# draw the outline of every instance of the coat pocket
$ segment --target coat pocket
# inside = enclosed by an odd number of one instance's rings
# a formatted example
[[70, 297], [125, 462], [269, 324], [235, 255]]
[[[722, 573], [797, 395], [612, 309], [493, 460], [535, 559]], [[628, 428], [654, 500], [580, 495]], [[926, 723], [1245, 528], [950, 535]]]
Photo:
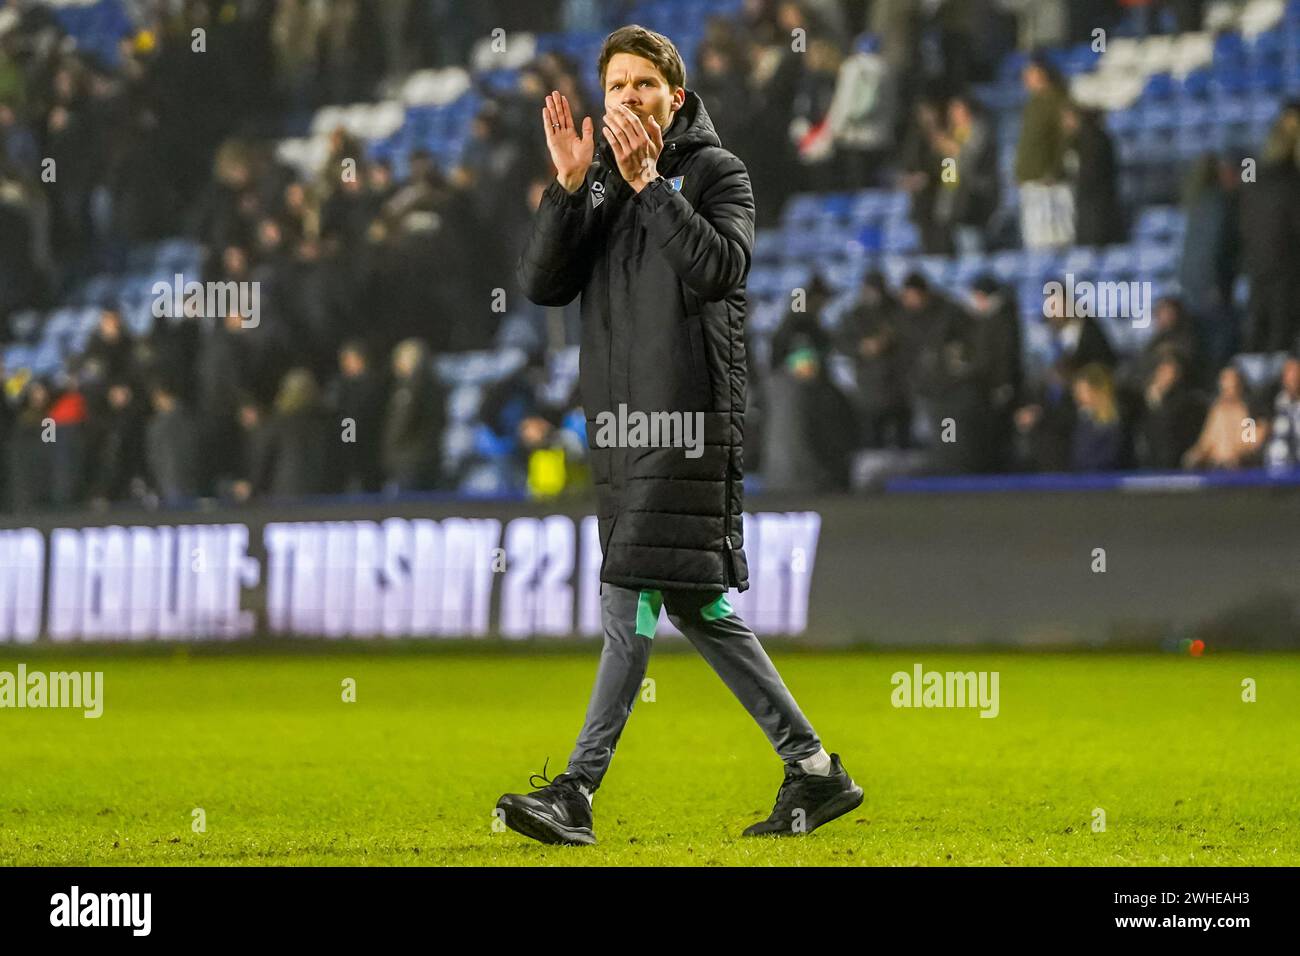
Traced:
[[686, 330], [689, 347], [692, 401], [703, 403], [696, 407], [703, 408], [708, 407], [712, 392], [703, 328], [703, 316], [698, 313], [686, 315]]

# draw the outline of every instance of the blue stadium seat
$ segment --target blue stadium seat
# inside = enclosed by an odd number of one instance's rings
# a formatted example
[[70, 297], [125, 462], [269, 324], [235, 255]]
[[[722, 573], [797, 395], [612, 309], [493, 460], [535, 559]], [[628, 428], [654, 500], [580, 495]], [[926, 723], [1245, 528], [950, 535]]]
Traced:
[[1010, 282], [1015, 281], [1021, 276], [1021, 268], [1022, 250], [1016, 249], [997, 251], [991, 258], [989, 264], [995, 276], [1002, 282]]
[[884, 191], [868, 189], [860, 191], [854, 195], [849, 210], [850, 221], [861, 223], [873, 222], [883, 217], [887, 211], [887, 195]]
[[477, 385], [460, 385], [451, 390], [447, 400], [447, 411], [450, 422], [467, 422], [472, 420], [478, 413], [481, 404], [483, 391], [482, 387]]
[[991, 270], [989, 259], [981, 254], [961, 256], [957, 258], [951, 277], [953, 281], [963, 285], [968, 285], [982, 274]]
[[788, 306], [789, 299], [773, 298], [760, 302], [749, 312], [747, 323], [753, 332], [760, 334], [771, 333], [777, 326], [783, 317]]
[[1180, 128], [1204, 126], [1213, 123], [1215, 118], [1215, 112], [1209, 103], [1203, 100], [1184, 96], [1178, 99], [1178, 109], [1175, 115], [1177, 124]]
[[787, 234], [783, 254], [783, 259], [788, 261], [793, 260], [800, 261], [814, 257], [826, 244], [825, 234], [814, 230], [807, 230]]
[[1090, 43], [1082, 43], [1063, 51], [1057, 63], [1058, 67], [1068, 76], [1089, 72], [1096, 68], [1100, 54], [1094, 51]]
[[1209, 89], [1211, 96], [1222, 101], [1248, 93], [1251, 88], [1251, 76], [1246, 67], [1238, 65], [1220, 65], [1216, 64], [1210, 75]]
[[1142, 239], [1168, 238], [1181, 233], [1183, 228], [1184, 214], [1176, 207], [1156, 205], [1150, 205], [1143, 208], [1134, 226], [1134, 237]]
[[1059, 253], [1053, 250], [1029, 250], [1024, 252], [1020, 262], [1020, 277], [1029, 280], [1042, 281], [1059, 272]]
[[895, 190], [887, 193], [884, 200], [884, 215], [887, 220], [894, 221], [906, 219], [910, 212], [910, 194], [903, 190]]
[[1256, 35], [1249, 47], [1249, 56], [1252, 62], [1257, 64], [1266, 63], [1280, 64], [1286, 53], [1286, 33], [1281, 29], [1276, 27]]
[[1142, 117], [1138, 110], [1130, 108], [1111, 111], [1106, 114], [1106, 124], [1109, 131], [1115, 136], [1125, 136], [1132, 133], [1142, 125]]
[[865, 225], [856, 230], [853, 240], [854, 244], [865, 253], [879, 252], [883, 247], [883, 229], [878, 225]]
[[1210, 87], [1211, 71], [1207, 68], [1198, 68], [1188, 72], [1182, 80], [1182, 92], [1186, 97], [1201, 98], [1209, 97]]
[[863, 259], [855, 259], [827, 265], [821, 268], [828, 282], [838, 290], [857, 289], [861, 282], [867, 268], [867, 261]]
[[911, 260], [905, 256], [894, 254], [887, 254], [880, 260], [880, 268], [889, 286], [894, 287], [899, 285], [913, 268]]
[[1058, 264], [1059, 272], [1075, 274], [1076, 278], [1093, 273], [1098, 267], [1099, 259], [1095, 249], [1080, 247], [1076, 247], [1064, 252]]
[[1173, 77], [1168, 73], [1156, 73], [1149, 76], [1142, 94], [1142, 99], [1149, 101], [1165, 101], [1170, 99], [1175, 95], [1176, 89]]
[[795, 194], [788, 199], [783, 210], [782, 219], [783, 224], [800, 223], [810, 223], [816, 219], [820, 210], [820, 198], [814, 194]]
[[1216, 66], [1223, 64], [1244, 64], [1247, 58], [1247, 48], [1241, 34], [1233, 31], [1224, 31], [1215, 38], [1213, 46], [1213, 59]]
[[1153, 278], [1171, 273], [1176, 269], [1179, 252], [1177, 246], [1161, 244], [1144, 244], [1138, 245], [1135, 259], [1138, 272], [1148, 278]]
[[891, 223], [884, 232], [882, 239], [882, 247], [885, 252], [902, 253], [914, 251], [920, 247], [920, 240], [919, 231], [914, 223], [905, 220]]
[[1102, 253], [1098, 265], [1098, 271], [1108, 278], [1130, 274], [1133, 268], [1133, 251], [1130, 245], [1112, 245], [1106, 247]]
[[759, 299], [768, 298], [777, 293], [779, 277], [779, 269], [761, 263], [757, 263], [752, 266], [747, 278], [746, 287], [750, 296]]
[[853, 201], [853, 195], [844, 193], [832, 193], [821, 195], [821, 209], [822, 213], [839, 219], [843, 219], [849, 216]]
[[774, 262], [782, 257], [785, 244], [782, 233], [772, 229], [761, 229], [756, 231], [753, 252], [754, 261]]
[[926, 255], [918, 257], [913, 260], [913, 266], [919, 270], [931, 283], [937, 286], [944, 286], [948, 275], [949, 261], [947, 257]]

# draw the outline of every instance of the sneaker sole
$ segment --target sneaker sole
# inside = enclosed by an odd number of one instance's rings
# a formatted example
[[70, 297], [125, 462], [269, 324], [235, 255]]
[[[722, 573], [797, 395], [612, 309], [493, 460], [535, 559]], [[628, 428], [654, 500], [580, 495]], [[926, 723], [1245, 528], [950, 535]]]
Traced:
[[855, 784], [853, 790], [846, 791], [821, 808], [817, 814], [809, 817], [805, 831], [783, 830], [754, 833], [742, 833], [742, 836], [756, 837], [767, 836], [805, 836], [826, 824], [860, 806], [864, 800], [864, 790]]
[[589, 829], [566, 827], [551, 818], [537, 812], [505, 802], [498, 802], [498, 808], [502, 810], [505, 824], [511, 829], [523, 835], [549, 845], [593, 845], [597, 842], [593, 834]]
[[817, 815], [815, 823], [810, 820], [810, 825], [806, 832], [810, 833], [825, 824], [859, 807], [864, 802], [864, 792], [861, 787], [855, 785], [853, 790], [844, 793]]

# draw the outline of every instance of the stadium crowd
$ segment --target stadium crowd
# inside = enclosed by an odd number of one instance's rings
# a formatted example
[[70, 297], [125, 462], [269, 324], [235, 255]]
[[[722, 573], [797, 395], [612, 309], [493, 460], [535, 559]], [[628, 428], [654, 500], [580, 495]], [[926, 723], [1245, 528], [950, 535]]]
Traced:
[[[591, 65], [543, 52], [508, 90], [486, 89], [460, 162], [445, 169], [424, 149], [410, 155], [402, 176], [340, 128], [314, 177], [277, 162], [270, 140], [321, 104], [360, 101], [416, 68], [466, 65], [473, 42], [493, 29], [588, 29], [601, 23], [593, 3], [482, 4], [287, 0], [141, 2], [130, 5], [136, 26], [111, 63], [68, 45], [46, 8], [24, 3], [0, 27], [0, 335], [20, 310], [53, 306], [94, 272], [121, 270], [127, 249], [179, 234], [202, 242], [205, 280], [260, 283], [264, 308], [254, 328], [239, 315], [160, 317], [146, 335], [133, 335], [110, 303], [85, 349], [51, 380], [7, 369], [0, 421], [8, 508], [336, 493], [457, 489], [463, 476], [444, 467], [447, 391], [434, 373], [435, 356], [521, 343], [529, 358], [523, 369], [487, 390], [479, 415], [516, 485], [527, 486], [532, 454], [557, 447], [581, 456], [576, 394], [548, 396], [542, 386], [548, 349], [577, 341], [572, 307], [560, 332], [514, 288], [513, 265], [541, 193], [553, 176], [536, 114], [547, 91], [563, 91], [577, 117], [600, 114]], [[1054, 361], [1041, 377], [1025, 373], [1015, 289], [984, 275], [959, 302], [914, 272], [895, 289], [873, 271], [834, 333], [820, 319], [831, 290], [816, 276], [803, 309], [789, 311], [764, 348], [751, 349], [752, 461], [770, 488], [848, 489], [854, 454], [863, 449], [929, 449], [928, 469], [950, 472], [1219, 468], [1300, 463], [1300, 359], [1287, 360], [1279, 383], [1253, 394], [1231, 361], [1241, 351], [1295, 351], [1300, 330], [1300, 106], [1284, 109], [1263, 149], [1258, 183], [1244, 190], [1232, 156], [1207, 156], [1189, 171], [1180, 294], [1155, 304], [1155, 334], [1141, 353], [1121, 360], [1096, 319], [1074, 316], [1065, 297], [1044, 296]], [[905, 189], [925, 253], [962, 254], [1022, 243], [1027, 249], [1106, 245], [1126, 237], [1114, 145], [1098, 113], [1075, 104], [1047, 58], [1031, 57], [1015, 165], [1020, 221], [1000, 219], [999, 142], [971, 84], [991, 78], [1005, 53], [1073, 42], [1137, 9], [1164, 8], [1179, 29], [1200, 23], [1200, 3], [1099, 3], [1084, 16], [1065, 2], [746, 0], [738, 16], [714, 18], [687, 71], [727, 146], [748, 163], [761, 227], [774, 224], [792, 193], [881, 187]], [[828, 371], [835, 354], [851, 359], [856, 387], [847, 391]], [[1242, 274], [1251, 282], [1250, 308], [1234, 310], [1233, 285]], [[505, 323], [492, 303], [499, 288], [522, 323]], [[207, 30], [207, 55], [190, 55], [194, 28]], [[950, 182], [939, 171], [954, 157], [963, 175]], [[788, 36], [806, 28], [807, 50], [792, 50]]]

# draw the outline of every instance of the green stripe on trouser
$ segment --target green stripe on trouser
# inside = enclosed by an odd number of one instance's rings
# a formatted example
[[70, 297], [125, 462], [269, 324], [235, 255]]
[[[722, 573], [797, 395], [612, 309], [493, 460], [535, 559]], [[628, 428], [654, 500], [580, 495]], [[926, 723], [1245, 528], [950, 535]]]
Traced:
[[702, 608], [701, 613], [702, 618], [707, 621], [714, 621], [728, 616], [733, 613], [733, 609], [729, 603], [724, 592], [716, 599]]
[[653, 640], [662, 605], [662, 593], [658, 590], [642, 590], [639, 596], [636, 619], [636, 634]]

